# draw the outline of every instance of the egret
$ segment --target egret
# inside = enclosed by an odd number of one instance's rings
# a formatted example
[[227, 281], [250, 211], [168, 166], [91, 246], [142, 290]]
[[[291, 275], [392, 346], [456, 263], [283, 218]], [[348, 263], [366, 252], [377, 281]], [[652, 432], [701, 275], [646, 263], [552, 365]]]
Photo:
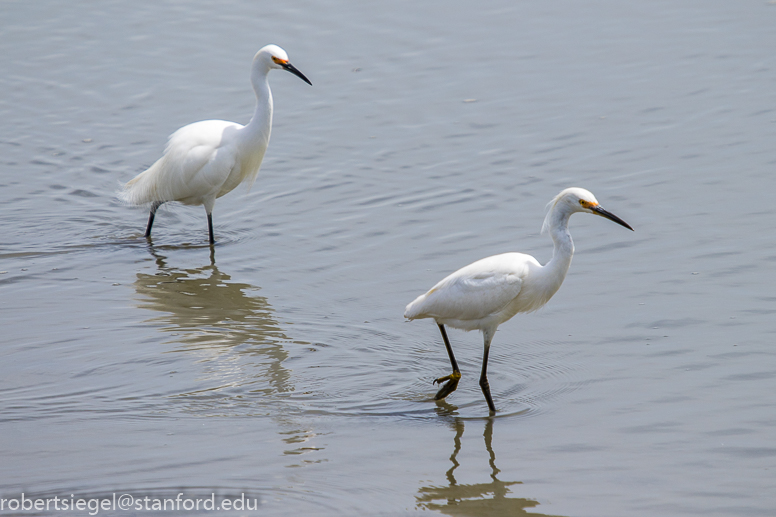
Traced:
[[137, 205], [151, 204], [145, 236], [150, 237], [156, 211], [164, 202], [177, 201], [187, 205], [204, 205], [207, 215], [210, 244], [214, 244], [212, 213], [216, 199], [228, 193], [246, 180], [250, 186], [256, 178], [270, 139], [273, 111], [273, 100], [268, 81], [268, 72], [273, 69], [282, 69], [292, 73], [311, 85], [310, 81], [296, 68], [291, 64], [285, 51], [276, 45], [267, 45], [257, 52], [252, 62], [251, 81], [256, 97], [256, 104], [253, 116], [247, 125], [221, 120], [206, 120], [187, 125], [179, 129], [170, 136], [163, 156], [149, 168], [124, 185], [119, 197], [128, 204]]
[[468, 331], [477, 329], [482, 332], [484, 343], [483, 363], [479, 383], [491, 413], [496, 412], [487, 378], [487, 367], [490, 345], [497, 327], [518, 313], [536, 311], [547, 303], [560, 287], [568, 271], [574, 251], [574, 245], [568, 229], [570, 215], [580, 212], [602, 216], [627, 228], [633, 230], [626, 222], [601, 207], [593, 194], [583, 188], [569, 188], [562, 191], [550, 201], [541, 232], [549, 231], [554, 247], [552, 259], [543, 266], [532, 256], [520, 253], [505, 253], [481, 259], [458, 270], [440, 281], [427, 292], [418, 297], [406, 307], [404, 316], [410, 320], [428, 318], [435, 320], [441, 333], [453, 370], [452, 374], [436, 379], [433, 384], [439, 383], [441, 387], [435, 396], [437, 400], [443, 399], [456, 390], [461, 375], [444, 325]]

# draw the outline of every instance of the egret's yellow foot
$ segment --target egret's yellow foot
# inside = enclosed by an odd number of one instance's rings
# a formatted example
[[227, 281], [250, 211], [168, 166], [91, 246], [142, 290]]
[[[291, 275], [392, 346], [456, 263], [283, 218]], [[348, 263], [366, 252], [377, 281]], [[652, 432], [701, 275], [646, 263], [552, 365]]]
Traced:
[[435, 400], [439, 400], [443, 399], [456, 390], [462, 374], [458, 371], [454, 371], [452, 374], [434, 380], [432, 384], [440, 383], [440, 384], [444, 383], [435, 396]]

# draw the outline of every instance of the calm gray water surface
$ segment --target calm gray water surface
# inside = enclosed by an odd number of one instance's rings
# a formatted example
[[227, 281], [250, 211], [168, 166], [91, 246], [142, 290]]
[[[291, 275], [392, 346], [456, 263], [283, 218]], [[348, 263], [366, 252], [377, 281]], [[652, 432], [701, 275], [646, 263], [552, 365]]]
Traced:
[[[401, 515], [406, 514], [616, 516], [695, 515], [772, 515], [776, 509], [775, 192], [776, 178], [776, 4], [764, 0], [553, 2], [197, 2], [4, 2], [0, 7], [0, 224], [3, 230], [0, 258], [0, 497], [92, 496], [246, 495], [259, 501], [261, 515]], [[450, 369], [434, 323], [402, 321], [403, 306], [451, 271], [483, 256], [516, 249], [548, 261], [552, 243], [539, 233], [547, 200], [567, 186], [583, 186], [637, 229], [634, 234], [601, 219], [576, 215], [570, 225], [578, 250], [565, 284], [543, 311], [514, 318], [496, 333], [488, 372], [499, 415], [491, 421], [477, 383], [482, 348], [479, 333], [449, 332], [465, 377], [446, 403], [433, 402], [431, 380]], [[314, 87], [277, 71], [270, 76], [276, 107], [272, 140], [257, 183], [220, 199], [214, 213], [217, 244], [211, 258], [203, 208], [174, 206], [160, 212], [151, 245], [142, 237], [147, 213], [118, 203], [115, 189], [159, 158], [167, 135], [186, 123], [215, 117], [247, 123], [254, 102], [247, 75], [254, 52], [269, 42], [283, 46]]]

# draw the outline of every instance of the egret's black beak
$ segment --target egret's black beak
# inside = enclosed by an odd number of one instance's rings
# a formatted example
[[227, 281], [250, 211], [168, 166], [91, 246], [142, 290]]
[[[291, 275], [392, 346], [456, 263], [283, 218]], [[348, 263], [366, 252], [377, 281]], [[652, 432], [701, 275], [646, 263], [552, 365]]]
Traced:
[[632, 227], [620, 218], [604, 209], [599, 204], [589, 208], [596, 214], [608, 219], [624, 227], [634, 231]]
[[284, 63], [279, 65], [285, 70], [297, 76], [303, 80], [307, 83], [312, 86], [312, 84], [307, 78], [304, 74], [291, 64], [289, 63]]

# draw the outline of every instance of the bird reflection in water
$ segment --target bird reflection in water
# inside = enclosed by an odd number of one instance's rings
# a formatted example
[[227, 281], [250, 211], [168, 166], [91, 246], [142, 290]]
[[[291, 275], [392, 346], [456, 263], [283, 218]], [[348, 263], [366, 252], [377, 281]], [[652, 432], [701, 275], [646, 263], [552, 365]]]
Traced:
[[453, 453], [450, 458], [452, 466], [446, 473], [448, 486], [435, 486], [421, 487], [416, 498], [418, 507], [436, 511], [453, 516], [534, 516], [557, 517], [525, 511], [539, 505], [538, 501], [522, 498], [508, 497], [511, 485], [522, 484], [518, 481], [500, 481], [497, 476], [501, 471], [496, 466], [496, 456], [492, 446], [493, 425], [494, 419], [490, 418], [486, 420], [484, 432], [485, 446], [489, 456], [489, 463], [491, 470], [491, 482], [472, 484], [458, 484], [455, 477], [455, 471], [460, 465], [456, 458], [461, 449], [461, 441], [464, 431], [464, 419], [454, 418], [450, 423], [455, 433]]
[[[258, 287], [232, 281], [230, 276], [220, 271], [212, 259], [210, 265], [191, 269], [179, 269], [167, 266], [166, 259], [151, 248], [151, 252], [156, 261], [157, 270], [154, 274], [138, 273], [135, 288], [141, 300], [138, 307], [162, 313], [147, 322], [161, 325], [161, 330], [174, 338], [169, 341], [178, 345], [173, 351], [197, 357], [203, 373], [196, 379], [197, 387], [176, 396], [185, 398], [198, 411], [211, 412], [217, 405], [219, 413], [228, 407], [230, 412], [242, 407], [246, 412], [260, 409], [255, 404], [278, 402], [274, 395], [294, 390], [290, 380], [291, 372], [281, 364], [289, 357], [282, 344], [291, 342], [274, 317], [274, 310], [265, 297], [257, 295]], [[256, 393], [269, 396], [257, 400]]]

